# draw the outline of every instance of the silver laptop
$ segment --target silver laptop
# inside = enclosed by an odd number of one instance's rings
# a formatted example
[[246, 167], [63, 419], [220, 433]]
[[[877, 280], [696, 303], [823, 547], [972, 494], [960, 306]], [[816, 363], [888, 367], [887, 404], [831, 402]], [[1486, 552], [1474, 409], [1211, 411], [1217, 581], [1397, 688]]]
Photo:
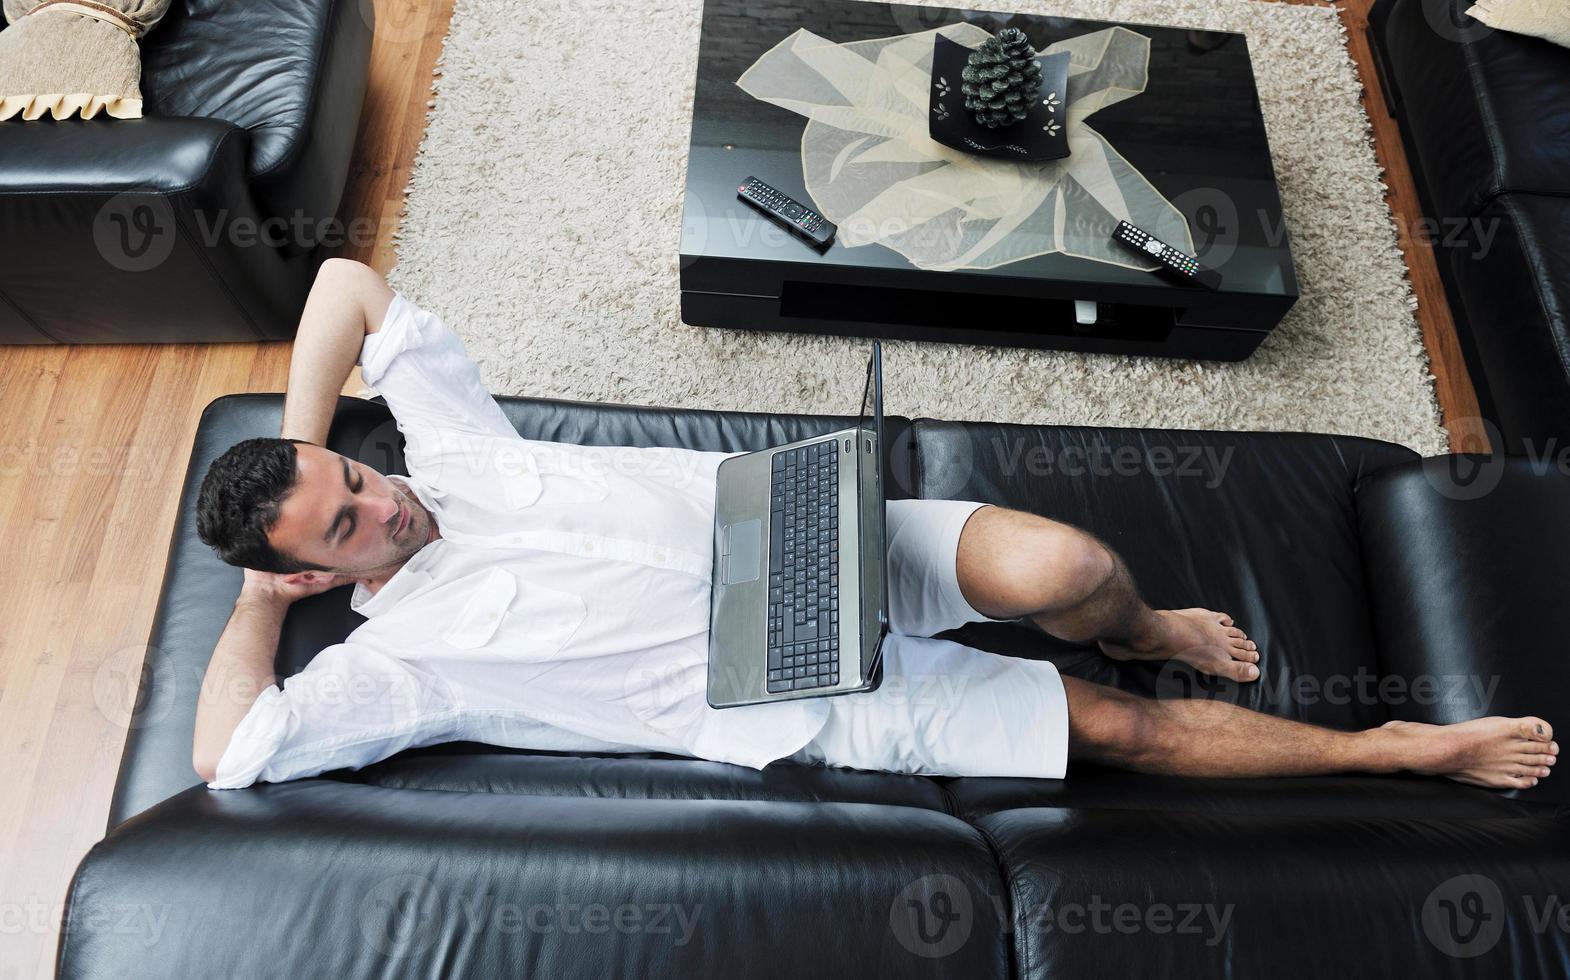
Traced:
[[887, 624], [885, 498], [882, 469], [884, 437], [880, 344], [874, 341], [856, 427], [724, 460], [718, 470], [707, 700], [715, 708], [874, 690], [882, 680], [881, 655]]

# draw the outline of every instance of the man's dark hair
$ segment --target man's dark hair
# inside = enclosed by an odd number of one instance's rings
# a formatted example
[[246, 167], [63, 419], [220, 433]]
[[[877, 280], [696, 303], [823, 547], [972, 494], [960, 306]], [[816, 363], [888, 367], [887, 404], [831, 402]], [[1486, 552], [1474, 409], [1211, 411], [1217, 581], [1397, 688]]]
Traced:
[[212, 463], [202, 483], [197, 501], [197, 530], [201, 540], [216, 550], [220, 558], [228, 564], [281, 574], [328, 569], [299, 560], [272, 547], [266, 535], [279, 519], [281, 505], [293, 489], [296, 476], [297, 444], [305, 440], [273, 438], [251, 438], [233, 446]]

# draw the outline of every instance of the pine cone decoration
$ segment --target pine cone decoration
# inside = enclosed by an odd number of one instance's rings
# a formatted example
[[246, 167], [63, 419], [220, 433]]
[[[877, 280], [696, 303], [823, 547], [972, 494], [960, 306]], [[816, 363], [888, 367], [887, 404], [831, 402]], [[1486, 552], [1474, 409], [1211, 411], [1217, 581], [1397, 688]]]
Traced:
[[1035, 59], [1037, 54], [1022, 31], [1009, 27], [986, 41], [971, 53], [962, 75], [966, 109], [972, 112], [977, 123], [990, 129], [1013, 125], [1026, 117], [1030, 104], [1040, 89], [1041, 67]]

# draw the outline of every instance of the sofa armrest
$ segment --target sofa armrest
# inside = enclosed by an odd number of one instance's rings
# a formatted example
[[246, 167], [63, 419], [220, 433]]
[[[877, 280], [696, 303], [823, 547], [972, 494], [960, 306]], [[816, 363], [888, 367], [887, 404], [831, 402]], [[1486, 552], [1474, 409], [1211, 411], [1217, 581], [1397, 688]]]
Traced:
[[[1007, 977], [1006, 898], [982, 834], [954, 817], [928, 810], [874, 804], [564, 798], [391, 789], [314, 779], [237, 791], [188, 790], [120, 826], [85, 857], [73, 881], [61, 934], [58, 977], [285, 976], [724, 976], [751, 973], [774, 976]], [[927, 945], [907, 923], [905, 900], [930, 876], [952, 890], [966, 917], [952, 923], [953, 950]]]
[[[254, 203], [244, 167], [249, 134], [219, 120], [146, 118], [139, 120], [73, 120], [13, 127], [0, 142], [0, 294], [22, 320], [54, 342], [77, 343], [202, 339], [236, 341], [285, 338], [292, 334], [308, 283], [268, 240], [268, 231]], [[129, 337], [125, 325], [128, 310], [149, 323], [147, 329]], [[38, 342], [39, 338], [8, 333], [0, 342]]]
[[[1452, 723], [1488, 714], [1541, 716], [1558, 726], [1561, 738], [1570, 734], [1570, 716], [1563, 713], [1570, 674], [1565, 638], [1570, 635], [1570, 607], [1564, 591], [1570, 579], [1570, 473], [1560, 466], [1518, 457], [1442, 456], [1384, 469], [1362, 480], [1357, 488], [1357, 510], [1382, 666], [1386, 675], [1400, 679], [1400, 696], [1389, 698], [1392, 717], [1431, 723]], [[1520, 797], [1546, 802], [1570, 804], [1570, 785], [1551, 777]]]
[[177, 0], [167, 17], [143, 42], [143, 91], [150, 115], [212, 118], [226, 121], [252, 134], [245, 167], [264, 215], [318, 222], [335, 216], [348, 174], [368, 78], [375, 13], [371, 0]]
[[0, 195], [139, 192], [182, 193], [223, 183], [231, 166], [235, 177], [244, 176], [243, 163], [249, 142], [249, 133], [222, 120], [148, 117], [134, 120], [70, 120], [9, 128], [0, 145]]

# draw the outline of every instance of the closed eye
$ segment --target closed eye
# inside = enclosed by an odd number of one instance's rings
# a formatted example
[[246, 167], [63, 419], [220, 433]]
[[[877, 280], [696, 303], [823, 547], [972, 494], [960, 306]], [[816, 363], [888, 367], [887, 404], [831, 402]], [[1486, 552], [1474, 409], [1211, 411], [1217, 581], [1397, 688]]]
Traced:
[[[338, 536], [335, 543], [340, 544], [352, 537], [358, 527], [353, 506], [345, 505], [338, 510], [323, 539], [334, 543], [334, 536], [341, 525], [346, 529]], [[363, 473], [352, 473], [348, 460], [344, 458], [342, 465], [344, 483], [353, 495], [363, 491], [366, 481]]]

